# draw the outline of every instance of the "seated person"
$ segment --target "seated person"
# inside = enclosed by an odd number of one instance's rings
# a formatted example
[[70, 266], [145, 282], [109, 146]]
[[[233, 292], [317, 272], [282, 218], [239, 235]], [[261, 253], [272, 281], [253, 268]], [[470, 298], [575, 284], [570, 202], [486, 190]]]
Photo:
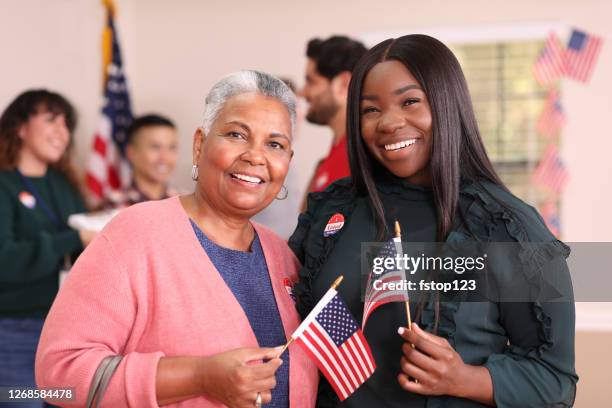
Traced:
[[168, 186], [168, 181], [175, 167], [177, 159], [177, 135], [174, 123], [165, 117], [154, 114], [150, 114], [136, 118], [129, 127], [127, 135], [128, 139], [126, 150], [126, 156], [131, 165], [133, 173], [131, 185], [123, 190], [110, 195], [103, 207], [125, 207], [139, 202], [162, 199], [177, 195], [176, 191]]

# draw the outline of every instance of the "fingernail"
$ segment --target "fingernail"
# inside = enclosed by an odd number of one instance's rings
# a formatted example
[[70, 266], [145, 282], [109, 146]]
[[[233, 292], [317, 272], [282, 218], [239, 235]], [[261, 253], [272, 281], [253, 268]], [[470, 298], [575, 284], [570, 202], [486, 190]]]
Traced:
[[403, 334], [405, 330], [405, 328], [403, 327], [399, 327], [397, 331], [399, 335], [403, 335]]
[[279, 366], [283, 364], [283, 360], [281, 358]]

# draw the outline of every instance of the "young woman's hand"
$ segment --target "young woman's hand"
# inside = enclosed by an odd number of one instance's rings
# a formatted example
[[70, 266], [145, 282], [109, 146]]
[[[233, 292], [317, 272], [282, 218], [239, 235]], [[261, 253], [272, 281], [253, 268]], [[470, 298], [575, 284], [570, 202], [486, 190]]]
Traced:
[[231, 408], [254, 407], [258, 392], [261, 393], [262, 405], [271, 401], [271, 390], [276, 386], [275, 373], [283, 362], [277, 356], [281, 348], [242, 348], [222, 353], [205, 358], [202, 363], [202, 384], [206, 394]]
[[412, 331], [402, 327], [397, 331], [406, 341], [402, 346], [403, 355], [400, 362], [402, 372], [398, 376], [398, 382], [403, 389], [422, 395], [447, 395], [471, 399], [486, 404], [493, 405], [492, 381], [489, 372], [485, 367], [473, 366], [464, 363], [461, 357], [453, 348], [446, 339], [426, 332], [413, 322]]

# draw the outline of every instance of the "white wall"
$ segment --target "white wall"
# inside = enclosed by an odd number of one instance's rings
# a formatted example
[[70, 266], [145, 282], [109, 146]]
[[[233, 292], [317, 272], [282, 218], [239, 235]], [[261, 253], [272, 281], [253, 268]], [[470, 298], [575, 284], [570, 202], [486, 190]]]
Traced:
[[[119, 0], [118, 26], [135, 113], [158, 111], [176, 119], [181, 137], [181, 164], [174, 180], [179, 186], [189, 188], [190, 146], [192, 132], [200, 122], [204, 94], [220, 75], [242, 68], [254, 68], [290, 77], [302, 83], [305, 44], [310, 37], [341, 33], [356, 35], [379, 30], [421, 31], [433, 27], [463, 28], [479, 24], [550, 21], [586, 29], [612, 40], [612, 2], [600, 0], [493, 1], [489, 0], [439, 1], [420, 2], [405, 0], [387, 0], [381, 3], [351, 0], [294, 2], [265, 0], [256, 2], [181, 0]], [[22, 89], [34, 86], [44, 86], [64, 92], [78, 107], [81, 117], [76, 145], [79, 165], [84, 165], [100, 106], [100, 33], [104, 22], [101, 2], [86, 0], [0, 0], [0, 51], [2, 55], [2, 74], [0, 78], [0, 109]], [[564, 82], [564, 101], [569, 121], [564, 135], [563, 154], [571, 172], [571, 181], [565, 194], [562, 218], [566, 241], [612, 241], [612, 217], [606, 216], [612, 200], [612, 138], [607, 123], [612, 112], [612, 80], [607, 73], [612, 71], [612, 49], [607, 41], [592, 80], [587, 86], [569, 81]], [[306, 124], [302, 128], [295, 147], [296, 153], [294, 162], [303, 185], [310, 176], [315, 159], [326, 154], [330, 139], [327, 130]]]

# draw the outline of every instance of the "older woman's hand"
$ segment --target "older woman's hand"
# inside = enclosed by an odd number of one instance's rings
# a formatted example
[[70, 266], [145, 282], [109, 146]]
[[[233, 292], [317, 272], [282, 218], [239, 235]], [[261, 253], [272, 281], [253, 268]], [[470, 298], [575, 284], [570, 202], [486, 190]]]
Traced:
[[240, 348], [208, 357], [203, 360], [201, 376], [203, 386], [207, 395], [216, 399], [231, 408], [254, 407], [258, 392], [261, 394], [263, 404], [271, 402], [271, 390], [276, 386], [275, 373], [282, 363], [281, 359], [277, 357], [280, 351], [281, 348]]
[[434, 335], [423, 330], [418, 325], [413, 323], [412, 330], [401, 328], [397, 331], [407, 341], [402, 346], [403, 355], [400, 361], [402, 372], [398, 376], [398, 381], [401, 387], [408, 391], [424, 395], [447, 395], [471, 399], [486, 404], [493, 405], [492, 381], [487, 368], [465, 364], [460, 356], [445, 338]]

